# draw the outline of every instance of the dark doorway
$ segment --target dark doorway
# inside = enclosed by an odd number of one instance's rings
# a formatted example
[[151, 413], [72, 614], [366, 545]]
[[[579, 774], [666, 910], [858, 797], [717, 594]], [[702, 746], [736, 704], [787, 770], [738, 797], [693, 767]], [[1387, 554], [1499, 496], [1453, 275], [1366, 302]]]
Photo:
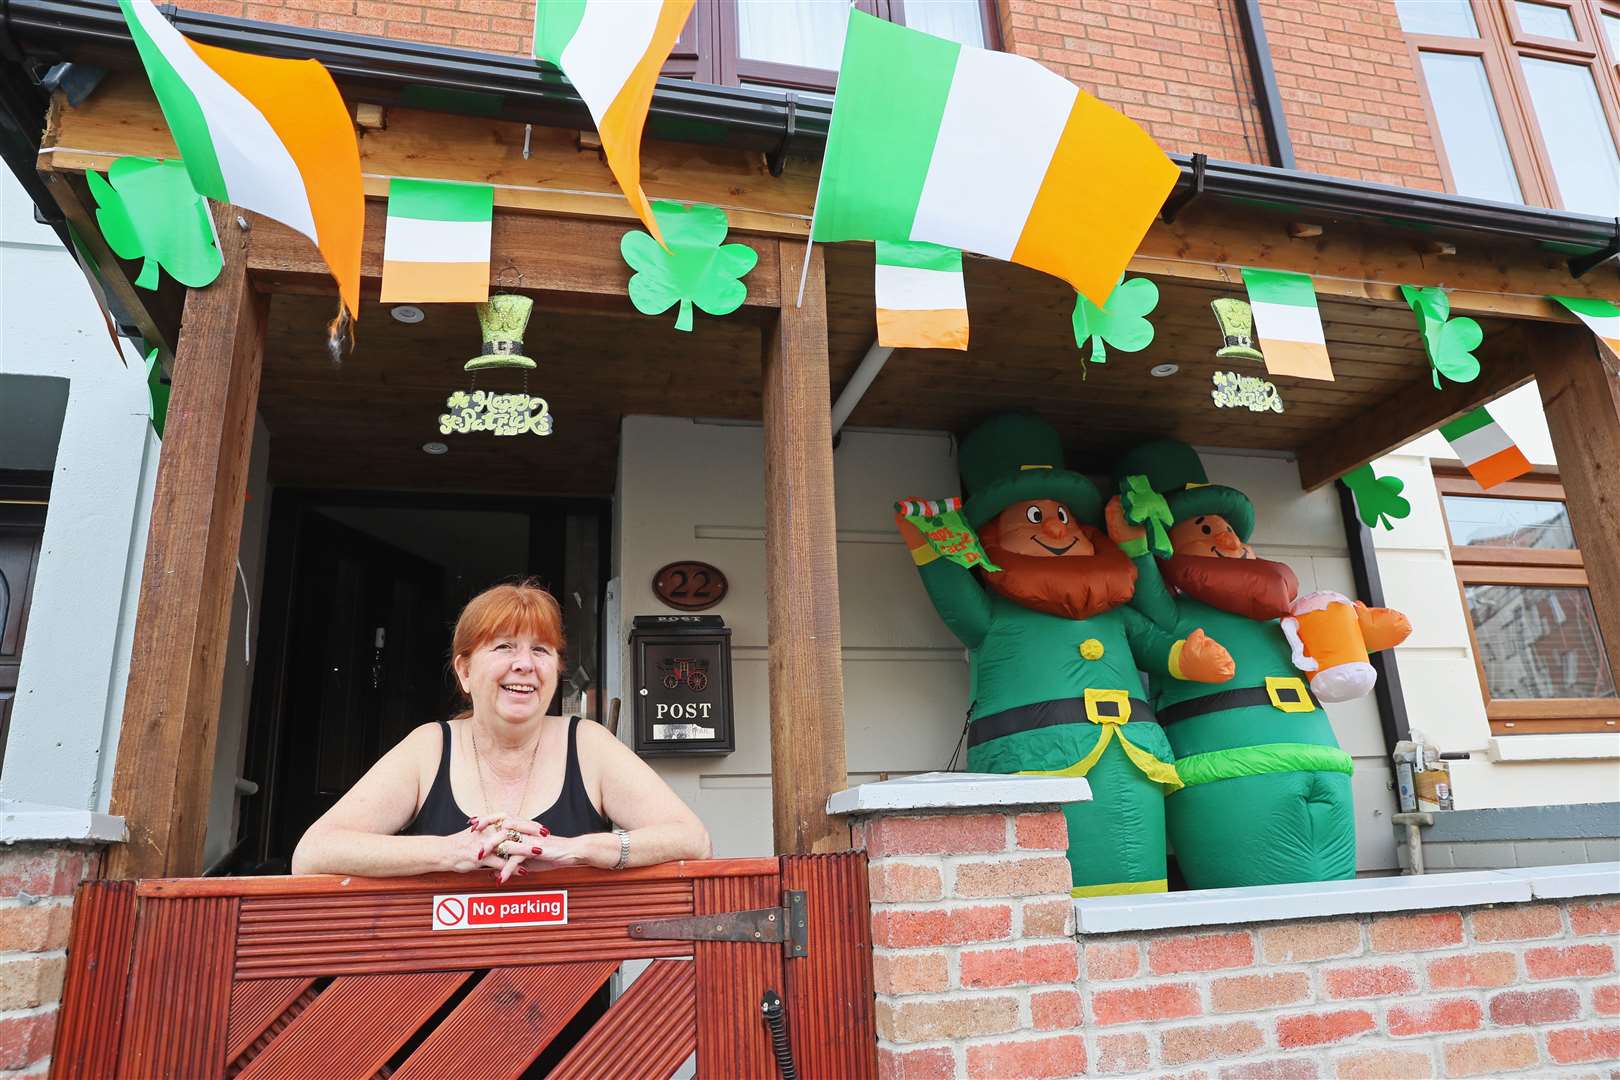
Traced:
[[18, 683], [21, 656], [42, 543], [49, 492], [50, 473], [0, 470], [0, 763], [3, 763], [12, 707]]
[[495, 582], [533, 576], [563, 602], [570, 648], [553, 713], [568, 690], [570, 710], [581, 708], [580, 689], [598, 680], [600, 609], [609, 525], [606, 501], [493, 499], [407, 494], [310, 492], [278, 489], [274, 492], [259, 638], [261, 654], [255, 676], [245, 774], [259, 789], [242, 802], [240, 843], [224, 872], [285, 873], [298, 839], [376, 760], [415, 727], [453, 714], [456, 688], [447, 666], [454, 621], [465, 601]]

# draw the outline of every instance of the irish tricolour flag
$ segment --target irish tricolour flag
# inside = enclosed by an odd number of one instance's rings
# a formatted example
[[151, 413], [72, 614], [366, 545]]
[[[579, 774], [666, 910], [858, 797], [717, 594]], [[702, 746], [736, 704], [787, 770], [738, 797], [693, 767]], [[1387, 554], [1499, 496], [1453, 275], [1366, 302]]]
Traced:
[[1439, 429], [1475, 480], [1486, 489], [1528, 473], [1532, 467], [1523, 453], [1482, 405]]
[[176, 32], [149, 0], [118, 0], [194, 189], [203, 196], [260, 213], [303, 233], [315, 242], [338, 284], [342, 302], [352, 315], [357, 313], [364, 214], [364, 197], [357, 144], [350, 116], [331, 77], [318, 62], [269, 58], [200, 44]]
[[1242, 268], [1257, 336], [1260, 340], [1267, 370], [1271, 374], [1332, 381], [1334, 377], [1326, 346], [1323, 326], [1311, 277], [1300, 273]]
[[851, 10], [814, 216], [814, 240], [925, 241], [1023, 264], [1060, 277], [1099, 306], [1104, 304], [1178, 177], [1178, 168], [1137, 124], [1031, 59], [965, 46]]
[[611, 173], [651, 235], [662, 243], [661, 233], [640, 183], [640, 142], [656, 79], [692, 9], [694, 0], [538, 0], [533, 54], [559, 68], [581, 96], [594, 119]]
[[876, 243], [875, 295], [878, 344], [886, 347], [968, 349], [969, 328], [960, 250], [923, 243], [885, 243]]
[[380, 301], [385, 303], [482, 302], [488, 299], [494, 190], [491, 186], [395, 178], [390, 183]]
[[1620, 362], [1620, 307], [1608, 301], [1598, 299], [1557, 296], [1550, 297], [1567, 309], [1589, 328], [1613, 357]]

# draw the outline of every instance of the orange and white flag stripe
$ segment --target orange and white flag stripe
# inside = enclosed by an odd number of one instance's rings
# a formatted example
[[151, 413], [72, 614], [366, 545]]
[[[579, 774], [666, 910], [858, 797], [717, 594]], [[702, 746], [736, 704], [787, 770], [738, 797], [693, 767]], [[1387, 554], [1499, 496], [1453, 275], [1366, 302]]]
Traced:
[[690, 14], [695, 0], [539, 0], [536, 11], [534, 55], [560, 68], [582, 98], [596, 123], [611, 173], [649, 232], [662, 243], [662, 235], [640, 183], [640, 142], [656, 80]]

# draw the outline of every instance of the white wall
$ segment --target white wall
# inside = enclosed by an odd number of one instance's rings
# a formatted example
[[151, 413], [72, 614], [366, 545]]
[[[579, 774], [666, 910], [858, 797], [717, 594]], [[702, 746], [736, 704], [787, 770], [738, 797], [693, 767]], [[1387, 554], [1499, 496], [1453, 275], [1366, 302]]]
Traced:
[[[727, 574], [732, 591], [714, 611], [732, 628], [738, 751], [727, 757], [652, 761], [709, 825], [720, 857], [759, 854], [772, 850], [763, 529], [765, 520], [762, 431], [756, 426], [631, 416], [623, 423], [615, 556], [621, 579], [624, 637], [635, 614], [668, 613], [650, 592], [653, 573], [668, 561], [689, 558], [711, 562]], [[838, 551], [844, 661], [847, 755], [852, 784], [886, 770], [897, 774], [944, 768], [960, 735], [968, 702], [966, 653], [939, 621], [892, 526], [892, 501], [905, 495], [941, 497], [958, 491], [953, 441], [946, 434], [846, 430], [835, 457]], [[1332, 492], [1303, 495], [1291, 460], [1205, 453], [1210, 479], [1244, 489], [1255, 501], [1259, 523], [1255, 538], [1262, 555], [1290, 563], [1304, 587], [1354, 592], [1342, 523]], [[1389, 819], [1394, 803], [1376, 710], [1370, 698], [1329, 708], [1340, 742], [1355, 758], [1360, 868], [1379, 871], [1396, 865]], [[624, 653], [622, 736], [630, 737], [628, 652]]]
[[[1373, 529], [1386, 603], [1410, 614], [1414, 634], [1397, 652], [1410, 725], [1443, 750], [1471, 752], [1471, 760], [1451, 763], [1453, 798], [1458, 809], [1617, 801], [1620, 795], [1620, 733], [1492, 737], [1468, 633], [1467, 617], [1453, 568], [1441, 505], [1433, 477], [1432, 461], [1456, 467], [1456, 454], [1437, 431], [1414, 441], [1375, 463], [1377, 473], [1402, 478], [1413, 513], [1389, 530]], [[1520, 447], [1534, 466], [1557, 467], [1536, 383], [1532, 382], [1490, 403], [1491, 414]]]
[[133, 359], [126, 365], [112, 346], [83, 275], [51, 230], [32, 221], [32, 205], [8, 171], [0, 174], [0, 374], [46, 375], [68, 380], [68, 398], [56, 460], [41, 556], [0, 788], [2, 798], [87, 810], [107, 809], [112, 751], [116, 744], [158, 443], [149, 423], [149, 401], [143, 368]]

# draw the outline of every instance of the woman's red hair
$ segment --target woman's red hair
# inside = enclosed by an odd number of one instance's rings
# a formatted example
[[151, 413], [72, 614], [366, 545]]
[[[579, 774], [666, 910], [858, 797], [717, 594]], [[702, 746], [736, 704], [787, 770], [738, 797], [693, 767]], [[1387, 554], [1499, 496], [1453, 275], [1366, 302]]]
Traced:
[[529, 636], [556, 649], [560, 656], [565, 646], [561, 609], [554, 597], [531, 579], [520, 582], [495, 585], [469, 600], [458, 618], [452, 640], [451, 661], [469, 656], [480, 647], [497, 638]]

